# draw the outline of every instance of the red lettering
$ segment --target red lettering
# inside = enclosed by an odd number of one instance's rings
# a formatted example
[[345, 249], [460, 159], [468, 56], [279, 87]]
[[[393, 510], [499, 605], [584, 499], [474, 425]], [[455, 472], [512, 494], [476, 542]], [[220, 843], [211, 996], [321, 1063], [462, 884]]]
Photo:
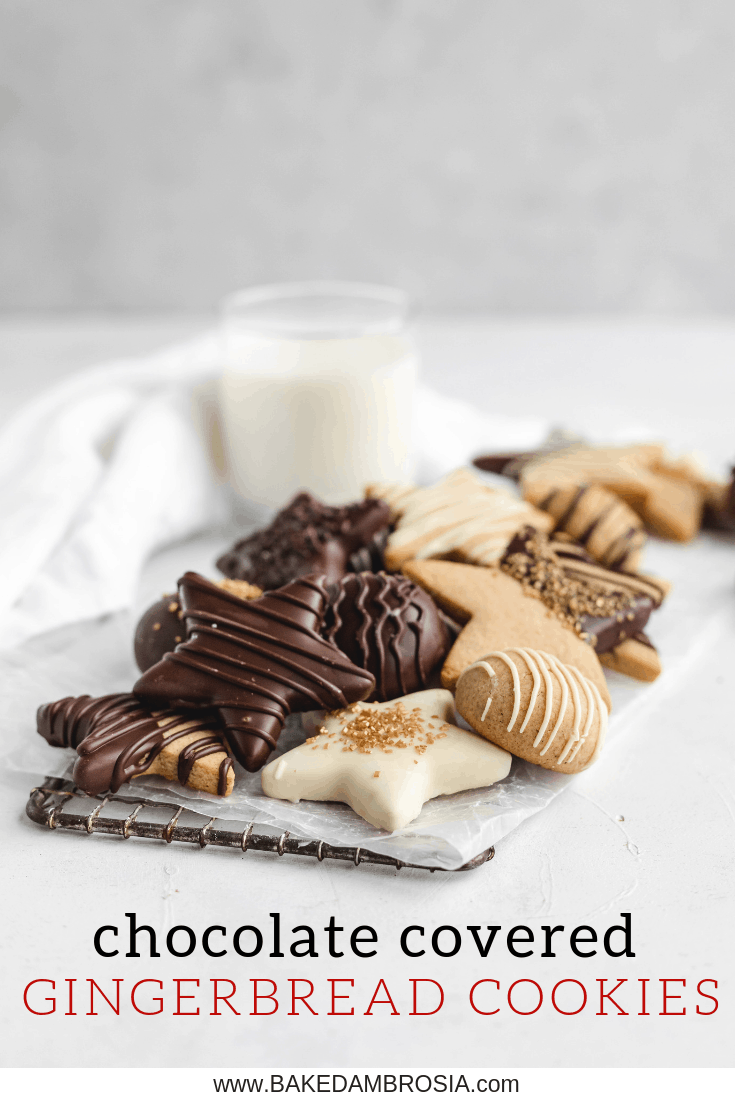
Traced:
[[173, 1016], [198, 1016], [200, 1012], [198, 1007], [193, 1011], [185, 1011], [181, 1010], [181, 1004], [184, 999], [194, 999], [196, 995], [186, 995], [181, 993], [181, 984], [188, 982], [193, 982], [199, 988], [199, 979], [195, 978], [186, 978], [176, 979], [175, 977], [173, 981], [176, 985], [177, 992], [176, 1003], [176, 1009]]
[[494, 984], [499, 991], [500, 987], [499, 982], [493, 979], [482, 979], [474, 984], [470, 991], [469, 1000], [474, 1011], [484, 1015], [493, 1015], [499, 1012], [499, 1007], [494, 1010], [484, 1011], [476, 1006], [474, 1000], [474, 993], [477, 987], [486, 982]]
[[618, 1010], [618, 1016], [627, 1016], [627, 1012], [614, 1000], [613, 995], [623, 983], [627, 982], [627, 979], [619, 979], [616, 986], [609, 992], [604, 992], [604, 983], [607, 982], [607, 978], [597, 979], [600, 985], [600, 1009], [595, 1016], [608, 1016], [604, 1008], [604, 999], [609, 999]]
[[[552, 1004], [557, 1012], [567, 1015], [575, 1015], [581, 1012], [584, 1008], [587, 1002], [587, 994], [584, 985], [579, 981], [575, 979], [563, 979], [556, 984], [552, 991], [551, 998]], [[558, 988], [565, 983], [571, 983], [576, 984], [582, 989], [583, 1001], [577, 1010], [562, 1010], [557, 1004], [555, 998]]]
[[658, 1016], [682, 1016], [686, 1015], [686, 1006], [680, 1011], [669, 1011], [667, 1008], [668, 1001], [674, 999], [681, 999], [683, 995], [673, 995], [668, 993], [667, 984], [675, 982], [680, 983], [686, 986], [686, 979], [676, 979], [662, 978], [661, 981], [663, 985], [663, 1009]]
[[28, 993], [31, 987], [38, 983], [47, 983], [51, 984], [52, 990], [55, 990], [55, 981], [48, 979], [43, 979], [39, 978], [29, 982], [24, 990], [23, 997], [24, 1004], [27, 1010], [36, 1015], [41, 1016], [54, 1013], [56, 1009], [56, 1000], [52, 997], [46, 997], [44, 1001], [53, 1003], [51, 1010], [41, 1011], [34, 1010], [29, 1004], [27, 1000]]
[[[367, 1010], [364, 1016], [372, 1016], [372, 1005], [383, 1004], [391, 1006], [391, 1016], [399, 1015], [399, 1012], [396, 1008], [391, 997], [384, 980], [381, 978], [379, 981]], [[387, 998], [385, 999], [378, 999], [377, 996], [382, 986]]]
[[73, 1011], [73, 984], [77, 981], [73, 977], [72, 979], [66, 978], [64, 981], [68, 983], [69, 987], [68, 1010], [65, 1012], [65, 1016], [76, 1016], [76, 1012]]
[[649, 978], [641, 978], [639, 981], [642, 986], [641, 998], [642, 998], [641, 1004], [642, 1008], [638, 1015], [639, 1016], [650, 1016], [646, 1008], [646, 985], [649, 981]]
[[[221, 1012], [218, 1011], [218, 1002], [223, 1001], [235, 1015], [239, 1016], [240, 1012], [228, 1001], [232, 998], [236, 992], [236, 984], [230, 979], [222, 979], [212, 978], [211, 981], [214, 986], [213, 999], [214, 997], [214, 1009], [209, 1016], [221, 1016]], [[219, 983], [228, 983], [231, 987], [231, 991], [225, 995], [219, 994]]]
[[[508, 988], [507, 999], [510, 1009], [515, 1013], [522, 1015], [526, 1015], [535, 1014], [541, 1007], [543, 1000], [543, 993], [541, 987], [537, 982], [530, 979], [521, 979], [516, 981]], [[522, 983], [530, 983], [534, 985], [538, 991], [539, 999], [537, 1006], [533, 1010], [523, 1011], [516, 1009], [512, 1001], [511, 996], [514, 988]]]
[[[413, 1008], [410, 1012], [410, 1016], [417, 1015], [432, 1015], [438, 1012], [443, 1005], [444, 999], [444, 993], [440, 984], [436, 981], [429, 978], [423, 979], [409, 979], [413, 987]], [[438, 989], [440, 1000], [438, 1004], [434, 1010], [427, 1010], [419, 1011], [417, 1008], [417, 983], [431, 983]]]
[[153, 1002], [158, 1004], [158, 1010], [145, 1011], [137, 1005], [135, 998], [136, 991], [142, 984], [151, 983], [157, 984], [161, 991], [163, 987], [162, 981], [151, 978], [139, 980], [134, 986], [131, 992], [131, 1003], [135, 1011], [140, 1014], [148, 1016], [161, 1013], [163, 1009], [163, 999], [159, 997], [154, 999]]
[[97, 990], [98, 992], [108, 1004], [116, 1015], [119, 1015], [120, 1009], [120, 983], [123, 982], [122, 978], [113, 978], [113, 981], [116, 985], [116, 1000], [114, 1004], [105, 994], [96, 982], [88, 977], [87, 981], [90, 985], [90, 1011], [87, 1012], [86, 1016], [97, 1016], [97, 1012], [94, 1009], [94, 991]]
[[[307, 1000], [313, 993], [314, 989], [313, 983], [307, 979], [288, 979], [291, 986], [291, 1003], [292, 1009], [287, 1016], [298, 1016], [299, 1012], [295, 1008], [296, 1001], [302, 1001], [306, 1007], [314, 1016], [318, 1016], [318, 1012], [311, 1007]], [[309, 991], [304, 995], [296, 995], [296, 984], [304, 983], [309, 985]]]
[[[249, 1016], [267, 1016], [275, 1013], [278, 1009], [278, 1002], [274, 997], [278, 985], [271, 979], [265, 978], [255, 979], [251, 979], [253, 986], [253, 1010]], [[272, 1010], [266, 1011], [259, 1011], [258, 1006], [259, 1000], [267, 999], [271, 1000], [274, 1005]], [[270, 993], [264, 994], [260, 994], [258, 988], [258, 983], [267, 983], [272, 984], [272, 989]]]
[[340, 983], [347, 983], [354, 988], [354, 979], [340, 978], [328, 979], [332, 989], [331, 1006], [328, 1016], [350, 1016], [354, 1015], [354, 1007], [346, 1011], [339, 1011], [335, 1009], [336, 999], [350, 999], [350, 994], [336, 994], [335, 984]]
[[697, 993], [714, 1002], [714, 1009], [707, 1011], [701, 1011], [697, 1003], [696, 1012], [699, 1015], [707, 1016], [716, 1012], [719, 1004], [717, 999], [713, 996], [709, 995], [701, 990], [702, 983], [713, 983], [716, 990], [718, 986], [718, 982], [713, 979], [701, 979], [697, 986]]

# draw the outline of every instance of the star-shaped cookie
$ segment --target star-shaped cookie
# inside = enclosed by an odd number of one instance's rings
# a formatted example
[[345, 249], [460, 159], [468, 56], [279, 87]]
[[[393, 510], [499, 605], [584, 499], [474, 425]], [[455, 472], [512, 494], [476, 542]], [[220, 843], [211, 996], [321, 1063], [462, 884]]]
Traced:
[[449, 555], [474, 564], [489, 565], [496, 562], [514, 533], [529, 524], [548, 532], [553, 524], [553, 518], [505, 491], [487, 485], [469, 469], [461, 468], [451, 473], [435, 485], [421, 488], [397, 484], [374, 484], [366, 491], [373, 497], [382, 497], [390, 506], [394, 529], [389, 536], [385, 551], [385, 563], [389, 570], [401, 570], [404, 563], [414, 559], [442, 558]]
[[246, 769], [257, 772], [275, 747], [286, 716], [291, 712], [318, 709], [338, 709], [370, 695], [375, 683], [373, 675], [355, 666], [337, 647], [321, 638], [319, 632], [329, 598], [321, 577], [305, 577], [256, 599], [247, 601], [190, 571], [179, 580], [179, 596], [187, 629], [187, 640], [144, 673], [132, 691], [152, 706], [215, 708], [219, 714], [232, 752]]
[[393, 831], [403, 828], [419, 815], [424, 803], [434, 797], [489, 785], [507, 776], [513, 759], [509, 753], [478, 736], [454, 725], [454, 700], [447, 690], [435, 689], [412, 694], [386, 703], [359, 703], [326, 718], [318, 734], [268, 764], [260, 777], [264, 793], [269, 796], [297, 802], [303, 799], [344, 802], [375, 827]]
[[469, 666], [490, 652], [522, 647], [550, 653], [563, 663], [574, 666], [597, 686], [604, 702], [610, 709], [610, 699], [603, 671], [594, 650], [570, 628], [566, 626], [539, 600], [524, 593], [521, 583], [500, 569], [480, 567], [447, 561], [428, 560], [408, 562], [402, 569], [405, 574], [428, 591], [443, 610], [465, 625], [445, 661], [442, 671], [442, 684], [453, 690], [460, 675]]
[[184, 716], [168, 710], [151, 712], [131, 693], [118, 693], [96, 698], [86, 696], [65, 698], [39, 707], [37, 715], [37, 731], [52, 745], [76, 748], [78, 756], [73, 773], [75, 784], [90, 795], [117, 791], [123, 783], [145, 774], [157, 774], [195, 788], [223, 796], [230, 796], [234, 783], [234, 770], [220, 730], [212, 715]]

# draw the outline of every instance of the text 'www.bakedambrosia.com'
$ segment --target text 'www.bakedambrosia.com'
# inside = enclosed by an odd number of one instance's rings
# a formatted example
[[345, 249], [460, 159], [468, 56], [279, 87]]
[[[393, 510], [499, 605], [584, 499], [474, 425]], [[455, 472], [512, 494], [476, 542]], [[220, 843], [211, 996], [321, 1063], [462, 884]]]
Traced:
[[447, 1074], [375, 1072], [371, 1074], [320, 1073], [304, 1074], [272, 1073], [267, 1077], [239, 1077], [213, 1078], [213, 1085], [216, 1093], [260, 1094], [265, 1093], [305, 1094], [318, 1093], [340, 1094], [345, 1093], [371, 1094], [416, 1093], [519, 1093], [519, 1078], [469, 1077], [460, 1072]]

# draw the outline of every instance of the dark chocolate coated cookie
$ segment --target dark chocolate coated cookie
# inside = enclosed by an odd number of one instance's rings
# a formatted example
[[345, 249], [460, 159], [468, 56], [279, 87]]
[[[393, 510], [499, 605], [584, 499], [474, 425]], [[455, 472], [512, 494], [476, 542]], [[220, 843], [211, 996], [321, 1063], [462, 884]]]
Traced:
[[390, 511], [386, 503], [373, 498], [336, 508], [322, 503], [308, 493], [302, 491], [274, 519], [269, 526], [239, 541], [217, 560], [217, 566], [227, 577], [246, 580], [265, 590], [276, 589], [306, 574], [324, 575], [329, 582], [337, 580], [350, 570], [350, 557], [365, 548], [367, 555], [380, 554], [377, 544], [370, 552], [371, 541], [388, 525]]
[[177, 594], [166, 594], [147, 609], [140, 619], [136, 628], [134, 640], [134, 650], [136, 662], [140, 671], [144, 672], [159, 661], [165, 653], [173, 650], [185, 637], [185, 628]]
[[322, 634], [348, 656], [353, 663], [373, 674], [377, 683], [369, 701], [385, 701], [426, 689], [433, 674], [448, 652], [451, 640], [450, 633], [436, 605], [428, 593], [403, 576], [364, 572], [348, 575], [329, 587], [330, 603], [325, 615]]
[[261, 769], [276, 744], [286, 717], [291, 712], [325, 709], [334, 711], [369, 696], [374, 687], [374, 676], [353, 664], [336, 646], [319, 635], [329, 597], [322, 577], [306, 577], [249, 601], [195, 573], [188, 572], [179, 580], [178, 588], [187, 628], [186, 640], [140, 677], [132, 691], [150, 707], [214, 709], [222, 724], [229, 747], [239, 762], [250, 771]]

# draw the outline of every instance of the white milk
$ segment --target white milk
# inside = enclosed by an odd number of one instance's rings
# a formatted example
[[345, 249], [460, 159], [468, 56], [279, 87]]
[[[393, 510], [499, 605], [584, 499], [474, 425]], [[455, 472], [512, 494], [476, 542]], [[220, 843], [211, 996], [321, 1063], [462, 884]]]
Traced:
[[328, 503], [338, 504], [361, 498], [367, 481], [410, 479], [412, 472], [412, 403], [418, 368], [416, 352], [406, 331], [387, 335], [367, 335], [329, 339], [283, 339], [231, 334], [226, 343], [226, 361], [220, 384], [220, 408], [228, 454], [230, 481], [243, 498], [268, 506], [282, 506], [298, 489], [306, 489]]

